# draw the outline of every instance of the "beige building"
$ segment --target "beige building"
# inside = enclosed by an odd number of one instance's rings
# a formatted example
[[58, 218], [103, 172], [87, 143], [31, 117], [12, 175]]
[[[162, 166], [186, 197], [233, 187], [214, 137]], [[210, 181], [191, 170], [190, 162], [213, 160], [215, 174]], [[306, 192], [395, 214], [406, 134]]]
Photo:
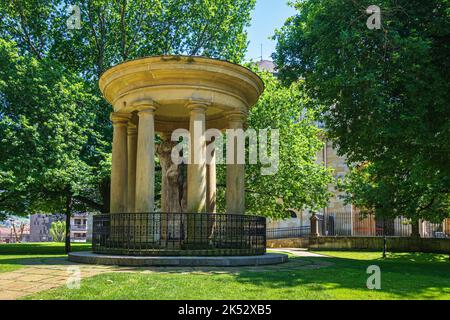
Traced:
[[[332, 169], [332, 174], [335, 181], [344, 177], [349, 171], [346, 161], [345, 157], [340, 156], [337, 154], [337, 150], [332, 147], [332, 142], [328, 140], [324, 142], [324, 146], [322, 150], [317, 153], [317, 163], [321, 163], [326, 167]], [[343, 195], [343, 193], [336, 190], [336, 183], [334, 183], [329, 185], [328, 190], [333, 194], [329, 201], [328, 206], [323, 209], [323, 213], [336, 212], [352, 212], [353, 206], [349, 204], [347, 205], [344, 204], [344, 200], [339, 197]]]

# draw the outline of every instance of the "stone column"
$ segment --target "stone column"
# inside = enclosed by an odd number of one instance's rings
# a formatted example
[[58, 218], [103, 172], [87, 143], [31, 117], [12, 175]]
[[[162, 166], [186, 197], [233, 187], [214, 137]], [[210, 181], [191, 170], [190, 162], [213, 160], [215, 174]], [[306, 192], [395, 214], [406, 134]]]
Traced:
[[[216, 214], [216, 171], [215, 154], [215, 150], [212, 150], [210, 157], [209, 162], [206, 166], [207, 178], [207, 184], [206, 191], [207, 189], [206, 204], [206, 209], [207, 213], [211, 213]], [[216, 219], [216, 215], [208, 215], [208, 219], [207, 228], [208, 237], [212, 237], [214, 232], [214, 227]], [[208, 144], [214, 146], [215, 142], [213, 141]]]
[[154, 193], [155, 153], [155, 138], [154, 115], [155, 107], [150, 105], [148, 106], [142, 107], [138, 113], [139, 119], [137, 145], [136, 178], [135, 212], [141, 213], [154, 211]]
[[187, 178], [187, 212], [190, 213], [187, 217], [187, 234], [185, 247], [191, 249], [202, 249], [208, 247], [208, 229], [207, 216], [204, 214], [206, 210], [206, 150], [205, 127], [206, 111], [207, 105], [203, 103], [191, 102], [187, 105], [190, 112], [190, 142], [189, 158]]
[[[237, 164], [237, 154], [238, 150], [237, 145], [237, 140], [235, 137], [234, 144], [234, 160], [233, 164], [227, 164], [226, 191], [226, 210], [228, 214], [245, 214], [245, 164]], [[245, 119], [245, 115], [240, 112], [238, 113], [233, 113], [228, 115], [229, 129], [243, 129]]]
[[137, 146], [137, 128], [134, 124], [129, 123], [127, 131], [128, 135], [128, 142], [127, 140], [128, 146], [128, 194], [127, 198], [128, 212], [135, 212], [136, 182], [136, 168]]
[[190, 162], [188, 166], [187, 202], [187, 211], [190, 213], [202, 213], [206, 211], [206, 151], [205, 128], [205, 113], [207, 105], [205, 104], [192, 102], [187, 105], [190, 111]]
[[[211, 158], [209, 164], [207, 164], [207, 170], [206, 168], [207, 176], [207, 186], [206, 191], [207, 189], [206, 204], [206, 211], [209, 213], [216, 213], [216, 170], [215, 155], [215, 151], [212, 151]], [[210, 144], [214, 144], [214, 142], [210, 142]]]
[[110, 211], [112, 213], [123, 213], [127, 212], [127, 189], [128, 181], [127, 177], [128, 173], [127, 162], [127, 127], [130, 116], [128, 114], [118, 113], [112, 113], [110, 118], [113, 124], [113, 133], [112, 156], [111, 181], [111, 188]]

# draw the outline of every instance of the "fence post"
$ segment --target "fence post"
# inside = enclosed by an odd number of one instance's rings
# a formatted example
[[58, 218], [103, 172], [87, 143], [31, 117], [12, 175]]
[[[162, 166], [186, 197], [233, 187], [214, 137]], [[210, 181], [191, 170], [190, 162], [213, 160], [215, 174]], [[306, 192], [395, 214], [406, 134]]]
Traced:
[[318, 218], [315, 213], [313, 213], [310, 219], [310, 237], [316, 238], [314, 237], [319, 237], [318, 220]]

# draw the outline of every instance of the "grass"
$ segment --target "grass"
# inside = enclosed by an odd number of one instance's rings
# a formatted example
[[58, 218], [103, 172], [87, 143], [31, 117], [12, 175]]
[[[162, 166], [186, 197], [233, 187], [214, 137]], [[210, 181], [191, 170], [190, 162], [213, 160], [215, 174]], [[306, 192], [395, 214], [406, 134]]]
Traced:
[[[390, 254], [383, 260], [379, 252], [319, 251], [325, 258], [308, 257], [308, 258], [291, 257], [289, 263], [275, 266], [236, 268], [196, 268], [196, 272], [178, 269], [162, 268], [153, 273], [128, 272], [124, 273], [107, 273], [83, 280], [80, 289], [69, 289], [64, 286], [27, 297], [27, 299], [211, 299], [219, 300], [224, 299], [450, 299], [450, 264], [448, 255], [413, 253], [400, 253]], [[12, 271], [25, 266], [27, 259], [45, 259], [65, 256], [63, 243], [25, 243], [23, 244], [0, 244], [0, 272]], [[369, 275], [366, 272], [368, 265], [378, 265], [381, 269], [381, 290], [368, 290], [365, 285]], [[90, 244], [78, 244], [72, 244], [73, 251], [90, 250]], [[321, 264], [320, 268], [313, 267]]]
[[[225, 273], [197, 272], [182, 272], [173, 270], [169, 272], [167, 268], [155, 273], [107, 273], [83, 280], [80, 289], [69, 289], [62, 287], [32, 295], [27, 299], [179, 299], [193, 300], [198, 299], [331, 299], [450, 299], [450, 263], [447, 255], [412, 253], [400, 253], [390, 254], [383, 260], [379, 252], [319, 252], [328, 256], [324, 258], [310, 257], [306, 258], [292, 257], [288, 264], [255, 268], [217, 269]], [[381, 290], [368, 290], [366, 286], [368, 275], [366, 271], [369, 265], [378, 265], [381, 269]], [[327, 265], [317, 269], [310, 266], [323, 263]]]
[[[64, 248], [64, 243], [55, 243], [45, 242], [43, 243], [30, 243], [8, 244], [0, 244], [0, 273], [12, 271], [24, 267], [24, 262], [30, 258], [37, 258], [42, 259], [58, 257], [65, 257]], [[90, 249], [91, 245], [87, 243], [72, 243], [71, 247], [73, 251], [85, 251]]]

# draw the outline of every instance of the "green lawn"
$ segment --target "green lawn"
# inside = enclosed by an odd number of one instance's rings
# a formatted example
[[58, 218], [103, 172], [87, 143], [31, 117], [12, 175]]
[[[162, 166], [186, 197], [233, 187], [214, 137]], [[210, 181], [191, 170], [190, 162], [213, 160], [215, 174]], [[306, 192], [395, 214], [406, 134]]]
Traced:
[[[45, 259], [47, 258], [62, 257], [66, 256], [64, 253], [64, 243], [54, 243], [44, 242], [42, 243], [31, 243], [9, 244], [0, 244], [0, 272], [6, 272], [15, 270], [23, 267], [23, 264], [26, 259], [33, 258]], [[71, 246], [73, 251], [85, 251], [91, 249], [91, 244], [81, 243], [73, 243]]]
[[[255, 268], [218, 269], [229, 273], [204, 273], [181, 272], [174, 270], [163, 269], [157, 273], [107, 273], [83, 280], [79, 290], [62, 287], [33, 295], [29, 299], [450, 299], [450, 263], [447, 255], [406, 253], [400, 254], [390, 254], [387, 259], [380, 259], [380, 252], [319, 252], [329, 257], [323, 258], [304, 258], [292, 257], [288, 264]], [[367, 275], [366, 270], [369, 265], [378, 265], [381, 269], [381, 290], [367, 290], [366, 285]], [[313, 264], [322, 264], [326, 262], [327, 266], [315, 269]]]

